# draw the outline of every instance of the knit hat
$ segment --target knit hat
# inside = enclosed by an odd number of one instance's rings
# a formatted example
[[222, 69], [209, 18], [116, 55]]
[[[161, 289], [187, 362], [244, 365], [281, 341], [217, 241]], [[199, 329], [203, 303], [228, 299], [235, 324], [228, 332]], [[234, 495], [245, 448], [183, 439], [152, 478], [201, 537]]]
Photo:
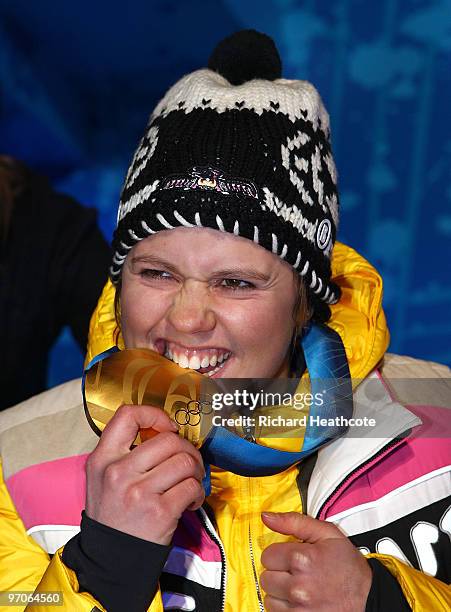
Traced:
[[155, 108], [128, 171], [121, 196], [113, 242], [114, 255], [110, 273], [113, 284], [119, 281], [122, 266], [131, 248], [139, 241], [159, 231], [180, 227], [207, 227], [245, 237], [262, 246], [293, 266], [303, 278], [310, 298], [328, 304], [337, 303], [341, 291], [331, 280], [330, 260], [338, 223], [338, 200], [335, 166], [330, 147], [329, 117], [315, 88], [306, 81], [281, 79], [281, 59], [271, 38], [252, 30], [237, 32], [221, 42], [211, 56], [208, 67], [186, 75], [173, 86]]

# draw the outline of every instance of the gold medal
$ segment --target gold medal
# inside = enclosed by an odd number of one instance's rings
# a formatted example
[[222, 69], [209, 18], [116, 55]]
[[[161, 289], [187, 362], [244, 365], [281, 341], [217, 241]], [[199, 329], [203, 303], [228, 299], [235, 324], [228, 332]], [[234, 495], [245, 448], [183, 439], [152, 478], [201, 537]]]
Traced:
[[[216, 388], [213, 380], [193, 370], [181, 368], [158, 353], [149, 349], [128, 349], [116, 352], [96, 363], [86, 372], [84, 390], [86, 417], [93, 430], [99, 435], [119, 407], [124, 404], [135, 405], [150, 405], [163, 409], [180, 427], [180, 435], [188, 440], [198, 449], [212, 428], [213, 411], [210, 399]], [[153, 429], [142, 429], [133, 443], [138, 444], [156, 434]]]

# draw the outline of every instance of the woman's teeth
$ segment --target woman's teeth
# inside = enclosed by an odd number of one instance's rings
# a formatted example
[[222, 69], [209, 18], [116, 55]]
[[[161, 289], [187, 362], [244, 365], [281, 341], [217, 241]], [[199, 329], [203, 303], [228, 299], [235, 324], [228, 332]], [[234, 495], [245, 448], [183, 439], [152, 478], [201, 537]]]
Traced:
[[217, 372], [224, 366], [225, 362], [228, 359], [224, 359], [223, 363], [222, 363], [217, 367], [211, 371], [210, 371], [205, 374], [210, 377], [211, 377]]
[[181, 367], [197, 370], [213, 367], [214, 369], [206, 373], [210, 376], [217, 372], [224, 364], [230, 355], [232, 353], [228, 352], [207, 356], [203, 356], [202, 361], [198, 355], [192, 356], [189, 358], [186, 354], [179, 355], [168, 348], [165, 352], [164, 356], [176, 363]]

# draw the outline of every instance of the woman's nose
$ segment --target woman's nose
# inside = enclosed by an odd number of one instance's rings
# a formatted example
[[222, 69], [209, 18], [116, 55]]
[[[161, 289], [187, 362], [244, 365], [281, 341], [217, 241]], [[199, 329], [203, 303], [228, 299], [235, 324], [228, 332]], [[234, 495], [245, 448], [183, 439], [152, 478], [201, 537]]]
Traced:
[[180, 332], [187, 333], [191, 333], [211, 331], [216, 326], [216, 320], [208, 290], [203, 282], [189, 279], [185, 281], [179, 291], [175, 294], [173, 302], [168, 312], [167, 317], [171, 325]]

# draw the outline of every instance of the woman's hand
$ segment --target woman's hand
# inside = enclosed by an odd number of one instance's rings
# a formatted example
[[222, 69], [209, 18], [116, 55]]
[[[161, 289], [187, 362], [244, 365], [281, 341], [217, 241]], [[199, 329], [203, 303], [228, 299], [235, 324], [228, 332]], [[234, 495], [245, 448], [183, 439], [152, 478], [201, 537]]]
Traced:
[[[205, 474], [202, 457], [192, 444], [177, 435], [177, 425], [160, 409], [149, 406], [124, 406], [120, 407], [105, 428], [96, 448], [88, 458], [86, 468], [87, 481], [86, 512], [89, 517], [118, 530], [155, 543], [168, 545], [184, 509], [196, 510], [204, 501], [204, 492], [201, 482]], [[129, 450], [140, 428], [151, 428], [158, 432], [156, 436]]]
[[330, 523], [314, 519], [296, 512], [287, 513], [262, 513], [262, 517], [265, 524], [274, 531], [299, 538], [300, 542], [272, 544], [264, 550], [261, 560], [266, 569], [261, 576], [261, 584], [267, 595], [265, 599], [265, 609], [269, 612], [279, 612], [287, 610], [311, 610], [316, 612], [329, 611], [364, 612], [372, 579], [372, 570], [364, 557], [338, 528]]

